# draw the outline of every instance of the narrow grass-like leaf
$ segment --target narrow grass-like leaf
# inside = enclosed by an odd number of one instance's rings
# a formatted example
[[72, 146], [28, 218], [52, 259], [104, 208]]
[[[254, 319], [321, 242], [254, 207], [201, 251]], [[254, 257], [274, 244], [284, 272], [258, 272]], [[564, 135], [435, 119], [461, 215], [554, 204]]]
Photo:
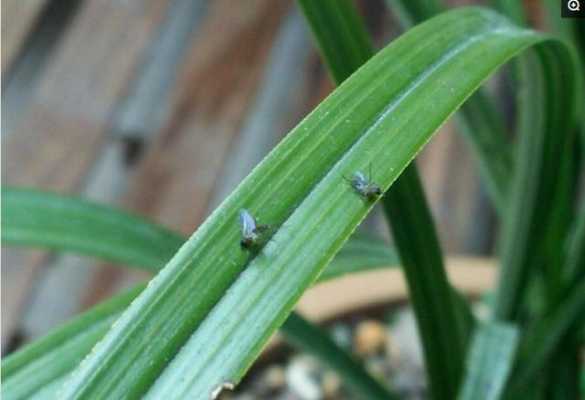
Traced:
[[289, 342], [303, 351], [315, 356], [328, 367], [334, 371], [338, 372], [344, 383], [357, 394], [360, 398], [383, 399], [395, 399], [396, 397], [389, 394], [385, 388], [380, 383], [373, 381], [371, 377], [360, 364], [358, 360], [352, 358], [341, 348], [331, 341], [326, 333], [314, 325], [309, 323], [297, 314], [291, 314], [286, 323], [287, 328], [282, 332]]
[[[9, 356], [2, 361], [2, 397], [6, 399], [24, 399], [32, 396], [36, 399], [52, 399], [67, 375], [91, 349], [94, 345], [106, 332], [109, 326], [144, 287], [144, 284], [128, 292], [117, 296], [75, 318], [70, 322], [58, 328], [48, 335]], [[554, 349], [559, 346], [564, 335], [569, 331], [570, 327], [585, 311], [585, 286], [572, 291], [573, 295], [563, 302], [556, 313], [527, 329], [528, 334], [522, 341], [517, 370], [512, 380], [514, 389], [518, 394], [525, 393], [526, 386], [548, 364]], [[328, 357], [333, 357], [326, 349], [315, 349], [313, 342], [304, 343], [294, 338], [296, 326], [286, 327], [292, 315], [285, 325], [284, 334], [288, 333], [287, 339], [303, 349], [309, 351], [323, 361], [322, 352]], [[306, 341], [306, 336], [301, 335], [300, 339]], [[346, 355], [337, 356], [346, 359]]]
[[571, 286], [585, 280], [585, 202], [579, 211], [572, 236], [569, 242], [569, 248], [567, 258], [566, 279], [567, 285]]
[[560, 35], [569, 40], [574, 40], [576, 43], [578, 40], [577, 36], [579, 21], [578, 19], [562, 18], [559, 6], [559, 2], [556, 0], [545, 0], [541, 2], [543, 14], [546, 22], [546, 26], [554, 33]]
[[[509, 190], [513, 167], [513, 163], [511, 147], [507, 140], [502, 118], [488, 94], [480, 88], [474, 95], [463, 104], [460, 111], [456, 115], [456, 119], [465, 138], [473, 151], [479, 166], [480, 173], [486, 185], [487, 191], [497, 212], [501, 215], [505, 207], [507, 194]], [[403, 29], [408, 29], [413, 25], [420, 23], [436, 15], [444, 10], [442, 2], [438, 0], [387, 0], [386, 2], [398, 16]]]
[[[456, 393], [462, 369], [468, 328], [466, 316], [471, 315], [465, 302], [455, 302], [445, 271], [438, 239], [415, 164], [410, 164], [385, 195], [383, 201], [386, 212], [408, 284], [425, 354], [425, 362], [432, 395], [434, 399], [452, 399]], [[366, 33], [365, 27], [349, 1], [328, 0], [316, 2], [308, 0], [299, 0], [300, 4], [336, 83], [341, 83], [373, 55], [373, 47]], [[359, 45], [362, 51], [350, 51]], [[448, 350], [451, 356], [447, 359], [443, 356]]]
[[[561, 244], [567, 236], [568, 219], [560, 216], [566, 215], [572, 188], [569, 184], [568, 174], [572, 173], [569, 167], [575, 154], [572, 147], [575, 141], [576, 111], [581, 104], [579, 96], [568, 99], [570, 103], [563, 104], [563, 94], [581, 87], [581, 76], [576, 73], [574, 81], [570, 83], [559, 78], [562, 73], [557, 63], [539, 62], [543, 58], [563, 57], [555, 48], [543, 48], [529, 58], [523, 58], [519, 64], [524, 84], [520, 103], [525, 107], [521, 110], [519, 123], [520, 143], [518, 147], [517, 168], [510, 195], [510, 204], [504, 217], [501, 248], [502, 268], [498, 284], [495, 307], [495, 317], [507, 322], [518, 318], [525, 303], [526, 290], [531, 274], [547, 263], [560, 266], [564, 249]], [[544, 114], [535, 114], [529, 109], [542, 109], [553, 110], [559, 107], [568, 107], [573, 110], [567, 118], [553, 118]], [[554, 101], [545, 92], [554, 86], [560, 98]], [[562, 134], [547, 135], [546, 131], [554, 124]], [[572, 51], [568, 55], [577, 69], [577, 59]], [[562, 273], [557, 269], [556, 274]]]
[[446, 10], [445, 9], [440, 0], [385, 0], [388, 5], [397, 16], [404, 29], [407, 29], [432, 17]]
[[101, 339], [118, 316], [142, 290], [142, 286], [129, 291], [95, 307], [91, 311], [84, 313], [55, 330], [40, 340], [9, 356], [2, 360], [2, 384], [1, 391], [3, 399], [10, 400], [36, 398], [52, 398], [58, 388], [56, 383], [63, 381], [65, 376], [86, 356], [97, 341]]
[[526, 23], [526, 12], [524, 8], [525, 6], [523, 2], [515, 0], [492, 0], [491, 2], [494, 8], [506, 15], [518, 24], [523, 25]]
[[520, 395], [526, 387], [549, 362], [555, 351], [562, 343], [562, 339], [575, 325], [579, 326], [585, 313], [585, 281], [582, 280], [571, 289], [567, 296], [552, 313], [534, 322], [527, 328], [519, 349], [518, 364], [512, 378], [512, 386], [510, 390], [513, 394], [510, 398]]
[[474, 337], [468, 357], [466, 376], [459, 396], [459, 400], [496, 400], [500, 398], [512, 367], [517, 346], [518, 338], [518, 331], [516, 327], [510, 324], [488, 322], [480, 325]]
[[383, 240], [370, 235], [358, 234], [353, 234], [318, 278], [318, 282], [334, 279], [347, 274], [367, 271], [377, 269], [398, 267], [400, 263], [398, 256], [394, 250]]
[[[37, 246], [55, 250], [74, 252], [103, 258], [118, 263], [143, 262], [148, 270], [162, 267], [161, 255], [174, 253], [185, 239], [163, 227], [117, 210], [80, 199], [37, 191], [2, 188], [2, 244], [14, 244], [14, 238], [18, 237], [17, 244], [23, 246]], [[2, 361], [2, 395], [4, 399], [53, 398], [67, 375], [89, 352], [119, 315], [146, 286], [141, 284], [130, 292], [115, 296], [107, 302], [84, 313], [40, 340], [11, 355]], [[355, 235], [345, 245], [318, 280], [323, 281], [354, 272], [397, 265], [397, 258], [382, 240], [369, 236]], [[328, 365], [334, 349], [344, 353], [329, 338], [293, 312], [294, 323], [287, 320], [281, 329], [287, 337], [319, 358], [325, 356]], [[391, 395], [386, 390], [347, 355], [340, 353], [339, 358], [346, 361], [334, 368], [345, 380], [354, 382], [357, 396], [365, 398], [387, 398]], [[140, 258], [127, 256], [140, 253], [154, 232], [168, 238], [157, 247], [159, 252], [144, 252]], [[110, 237], [118, 237], [120, 228], [125, 234], [122, 243], [111, 241]], [[125, 229], [129, 220], [133, 229]], [[101, 220], [99, 226], [94, 226], [95, 220]], [[51, 221], [63, 221], [57, 225]], [[307, 327], [308, 331], [303, 333], [303, 327]], [[44, 239], [51, 236], [50, 242]]]
[[[560, 175], [565, 177], [567, 189], [555, 189], [562, 195], [566, 196], [564, 215], [557, 215], [556, 223], [549, 226], [549, 232], [557, 231], [556, 235], [549, 234], [548, 248], [556, 251], [551, 254], [540, 255], [538, 258], [545, 260], [542, 267], [542, 278], [544, 290], [540, 297], [545, 298], [547, 311], [544, 320], [550, 318], [550, 309], [559, 305], [559, 298], [565, 297], [565, 290], [570, 291], [572, 286], [580, 282], [579, 277], [583, 278], [585, 274], [585, 258], [576, 256], [575, 248], [582, 225], [583, 216], [576, 218], [575, 240], [570, 242], [571, 248], [565, 260], [563, 251], [566, 246], [568, 227], [573, 220], [572, 199], [578, 198], [579, 174], [583, 173], [583, 162], [585, 158], [585, 115], [581, 109], [580, 138], [580, 150], [578, 142], [567, 151], [575, 153], [575, 157], [570, 157], [565, 161], [569, 164], [565, 167], [573, 170]], [[547, 358], [554, 367], [550, 367], [545, 371], [546, 376], [540, 378], [560, 390], [549, 390], [549, 398], [576, 398], [578, 395], [570, 395], [570, 392], [578, 392], [578, 386], [576, 380], [569, 379], [570, 375], [577, 376], [579, 363], [575, 365], [573, 354], [579, 353], [579, 342], [576, 338], [574, 322], [573, 328], [568, 328], [568, 333], [562, 338], [557, 339], [563, 343], [555, 347], [556, 354], [549, 354]], [[546, 20], [545, 25], [557, 34], [572, 42], [579, 48], [578, 30], [580, 26], [578, 20], [561, 18], [558, 1], [546, 0], [539, 5]], [[513, 7], [518, 7], [508, 2], [503, 2], [505, 11], [513, 11]], [[584, 72], [585, 53], [581, 51], [579, 55], [581, 63], [580, 68]], [[544, 349], [538, 347], [526, 351], [530, 353], [541, 354]], [[558, 308], [554, 313], [563, 313]], [[582, 81], [581, 92], [585, 91]], [[529, 383], [524, 382], [524, 390]], [[576, 274], [578, 267], [582, 272]], [[580, 211], [585, 214], [585, 207]], [[543, 246], [534, 246], [538, 248]]]
[[[8, 400], [22, 400], [26, 399], [47, 400], [56, 398], [59, 388], [65, 381], [71, 372], [103, 336], [115, 320], [140, 292], [144, 289], [145, 285], [140, 285], [120, 295], [116, 295], [106, 302], [95, 307], [54, 330], [48, 335], [2, 360], [2, 398]], [[292, 313], [280, 330], [288, 341], [303, 351], [312, 355], [326, 366], [334, 370], [353, 391], [356, 397], [367, 399], [390, 399], [394, 396], [367, 372], [360, 363], [335, 344], [328, 335], [296, 313]]]
[[[424, 207], [425, 201], [418, 175], [414, 169], [406, 168], [399, 180], [401, 190], [389, 190], [383, 203], [384, 210], [392, 222], [392, 232], [399, 251], [401, 262], [408, 284], [410, 297], [416, 316], [418, 328], [421, 337], [431, 392], [435, 399], [452, 399], [456, 394], [463, 369], [463, 363], [468, 333], [460, 329], [469, 326], [464, 324], [466, 311], [461, 306], [467, 304], [457, 302], [449, 285], [441, 257], [438, 240], [433, 230], [418, 229], [432, 219], [428, 208]], [[450, 357], [444, 357], [447, 351]], [[403, 222], [398, 225], [395, 221]], [[461, 311], [457, 308], [459, 304]]]
[[336, 84], [340, 84], [374, 55], [374, 49], [363, 22], [350, 0], [342, 0], [338, 1], [326, 0], [318, 2], [298, 0], [299, 5], [315, 37], [315, 42], [319, 49], [330, 74]]
[[[237, 383], [259, 353], [271, 334], [283, 323], [303, 291], [313, 282], [373, 206], [355, 193], [343, 177], [376, 164], [376, 182], [386, 191], [435, 131], [496, 68], [526, 48], [539, 44], [536, 54], [546, 63], [560, 63], [564, 72], [550, 78], [562, 81], [555, 87], [546, 86], [546, 97], [568, 102], [532, 112], [550, 117], [549, 136], [564, 132], [562, 120], [573, 120], [575, 96], [573, 61], [563, 44], [546, 36], [517, 28], [491, 11], [472, 8], [449, 12], [416, 27], [387, 47], [349, 78], [278, 145], [196, 232], [123, 314], [63, 387], [60, 398], [162, 398], [208, 398], [226, 383]], [[258, 254], [252, 255], [240, 248], [237, 214], [242, 207], [248, 208], [260, 221], [274, 225], [274, 234]]]
[[[580, 341], [578, 335], [578, 329], [570, 329], [570, 333], [562, 339], [563, 345], [556, 348], [557, 354], [550, 359], [554, 367], [548, 369], [547, 373], [552, 386], [559, 387], [564, 393], [564, 398], [578, 398], [577, 393], [571, 396], [571, 392], [578, 392], [578, 383], [577, 378], [582, 367], [575, 359], [580, 349]], [[557, 272], [564, 283], [560, 285], [562, 290], [563, 286], [570, 286], [579, 282], [585, 278], [585, 203], [577, 213], [573, 237], [568, 239], [570, 246], [565, 265], [560, 268], [556, 265], [547, 264], [550, 275]], [[545, 24], [549, 29], [573, 43], [579, 52], [581, 64], [581, 70], [585, 73], [585, 48], [580, 41], [579, 30], [585, 32], [582, 21], [578, 19], [562, 18], [559, 11], [559, 2], [555, 0], [546, 0], [540, 3], [545, 20]], [[585, 113], [581, 112], [580, 135], [580, 149], [578, 142], [573, 151], [578, 153], [575, 162], [574, 173], [571, 184], [574, 188], [575, 193], [571, 193], [573, 199], [579, 199], [580, 175], [585, 174]], [[557, 303], [557, 297], [563, 294], [555, 293], [554, 298], [549, 300], [549, 308], [551, 303]], [[546, 275], [543, 279], [551, 281]], [[584, 86], [581, 92], [585, 92]]]
[[[2, 221], [1, 238], [3, 246], [15, 246], [38, 247], [56, 251], [72, 252], [155, 272], [161, 269], [186, 240], [183, 236], [164, 227], [123, 211], [82, 199], [47, 192], [7, 187], [2, 187]], [[350, 273], [380, 268], [394, 267], [398, 265], [398, 259], [394, 251], [382, 239], [357, 233], [348, 240], [320, 277], [320, 281], [328, 280]]]
[[38, 246], [50, 249], [72, 251], [153, 271], [158, 271], [176, 252], [185, 240], [182, 236], [160, 226], [147, 222], [142, 218], [93, 203], [63, 196], [31, 190], [10, 188], [2, 188], [2, 245], [11, 245]]
[[564, 400], [581, 399], [580, 386], [581, 357], [580, 355], [581, 343], [577, 341], [569, 336], [563, 342], [552, 358], [547, 368], [547, 376], [543, 377], [547, 389], [545, 392], [548, 400]]

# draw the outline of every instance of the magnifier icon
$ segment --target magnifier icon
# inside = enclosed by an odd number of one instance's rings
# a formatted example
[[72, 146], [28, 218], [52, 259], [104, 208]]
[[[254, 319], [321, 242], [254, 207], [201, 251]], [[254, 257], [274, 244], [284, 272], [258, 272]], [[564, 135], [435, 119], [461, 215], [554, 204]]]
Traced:
[[569, 0], [567, 4], [568, 9], [571, 11], [580, 11], [580, 2], [577, 0]]

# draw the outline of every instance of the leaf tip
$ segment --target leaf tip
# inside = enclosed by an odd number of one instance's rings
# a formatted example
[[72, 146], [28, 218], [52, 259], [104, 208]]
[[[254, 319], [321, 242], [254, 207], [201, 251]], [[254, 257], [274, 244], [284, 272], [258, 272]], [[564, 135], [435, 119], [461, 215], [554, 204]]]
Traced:
[[235, 384], [229, 381], [226, 381], [221, 384], [214, 389], [211, 393], [211, 398], [209, 399], [214, 400], [218, 399], [219, 395], [225, 390], [234, 390], [235, 386]]

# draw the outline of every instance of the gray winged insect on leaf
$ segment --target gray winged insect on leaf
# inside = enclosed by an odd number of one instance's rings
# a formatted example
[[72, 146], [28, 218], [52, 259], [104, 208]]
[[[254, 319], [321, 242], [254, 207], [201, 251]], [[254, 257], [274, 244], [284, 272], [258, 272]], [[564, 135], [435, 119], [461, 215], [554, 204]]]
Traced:
[[382, 195], [382, 191], [380, 187], [372, 181], [371, 166], [370, 164], [368, 177], [363, 172], [359, 171], [355, 172], [351, 179], [345, 178], [356, 192], [369, 201], [374, 201]]
[[239, 214], [239, 217], [241, 228], [242, 237], [240, 243], [242, 247], [246, 249], [250, 249], [258, 245], [262, 242], [262, 235], [268, 228], [268, 226], [259, 224], [257, 222], [253, 215], [246, 209], [242, 209]]

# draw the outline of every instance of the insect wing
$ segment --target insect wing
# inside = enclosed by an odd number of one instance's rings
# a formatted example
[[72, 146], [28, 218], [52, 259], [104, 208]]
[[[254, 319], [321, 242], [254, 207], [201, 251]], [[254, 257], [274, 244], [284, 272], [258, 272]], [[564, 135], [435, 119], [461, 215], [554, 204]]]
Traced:
[[363, 173], [358, 171], [354, 175], [351, 182], [354, 189], [361, 193], [363, 193], [366, 188], [367, 188], [368, 184], [368, 182], [366, 178]]
[[354, 175], [354, 182], [355, 182], [361, 186], [365, 186], [368, 184], [368, 180], [365, 176], [361, 171], [357, 171]]
[[246, 210], [240, 210], [240, 222], [242, 230], [242, 235], [244, 238], [248, 238], [254, 235], [257, 228], [256, 222], [253, 216]]

